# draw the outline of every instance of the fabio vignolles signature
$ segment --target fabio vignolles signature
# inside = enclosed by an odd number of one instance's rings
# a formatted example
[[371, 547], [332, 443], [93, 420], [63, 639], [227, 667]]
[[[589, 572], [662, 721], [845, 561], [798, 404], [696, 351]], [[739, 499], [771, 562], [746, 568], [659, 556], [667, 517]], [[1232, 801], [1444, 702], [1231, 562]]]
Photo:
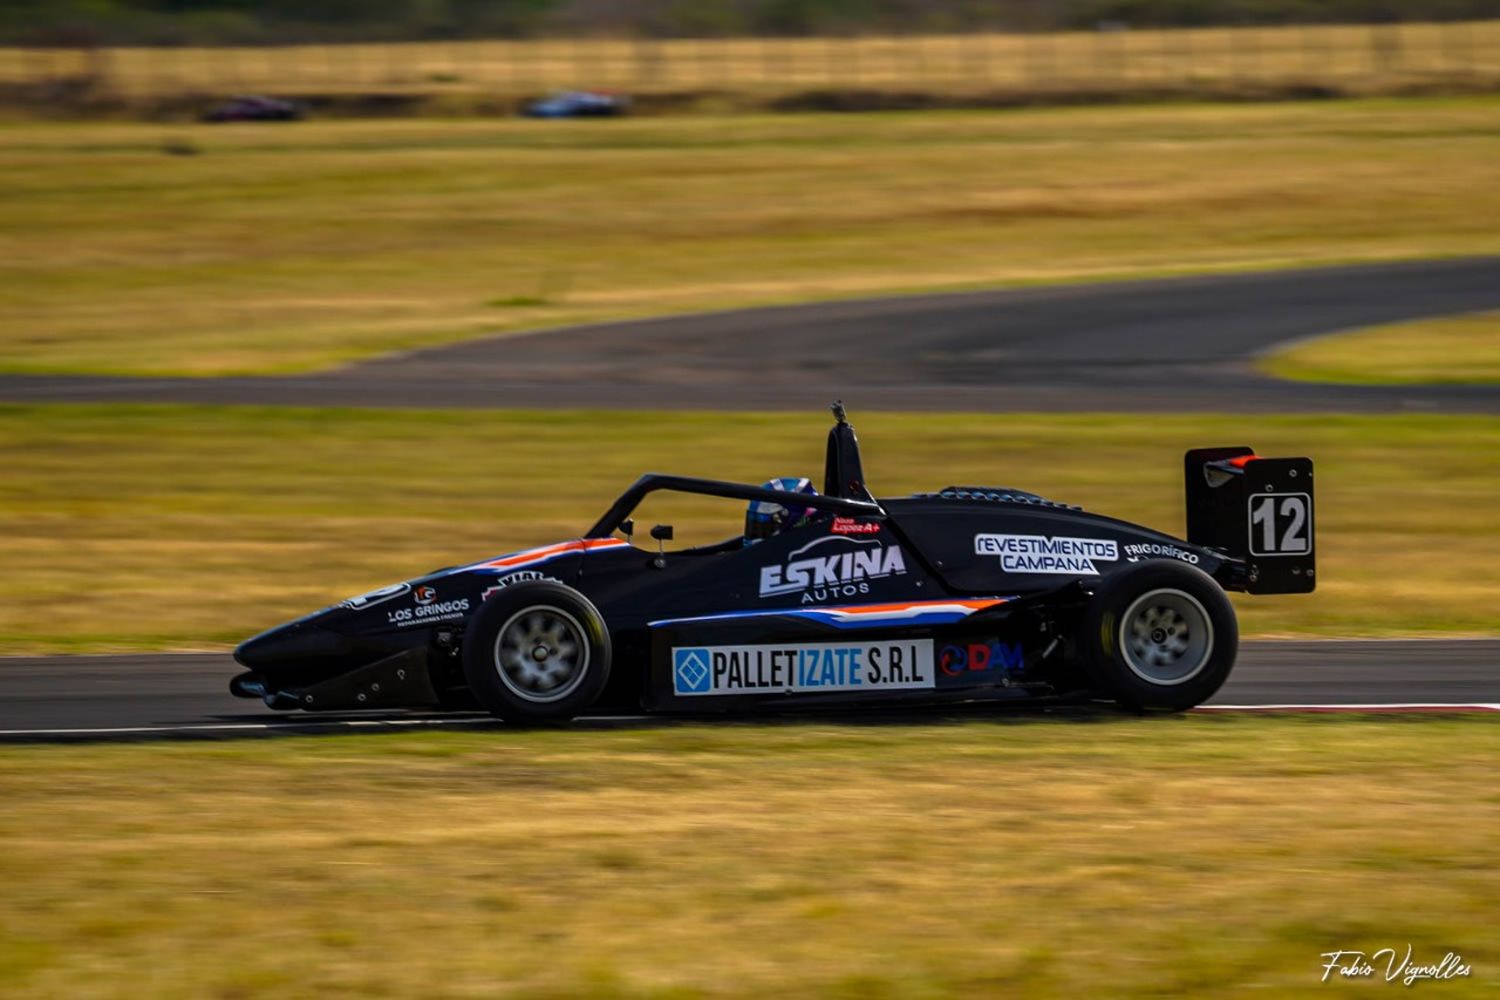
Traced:
[[1399, 981], [1408, 987], [1419, 981], [1449, 979], [1470, 976], [1471, 970], [1458, 954], [1449, 951], [1441, 961], [1425, 965], [1412, 963], [1412, 946], [1408, 944], [1402, 958], [1394, 948], [1382, 948], [1366, 956], [1366, 952], [1354, 950], [1339, 950], [1322, 953], [1324, 960], [1322, 981], [1326, 982], [1333, 976], [1355, 979], [1370, 977], [1379, 974], [1387, 982]]

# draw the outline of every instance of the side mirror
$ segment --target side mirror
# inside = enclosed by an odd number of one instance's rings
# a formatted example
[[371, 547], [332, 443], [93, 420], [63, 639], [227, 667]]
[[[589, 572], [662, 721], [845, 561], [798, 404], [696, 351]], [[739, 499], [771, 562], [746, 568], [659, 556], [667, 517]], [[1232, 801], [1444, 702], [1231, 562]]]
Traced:
[[619, 526], [619, 530], [628, 538], [632, 538], [635, 526], [632, 518], [627, 518]]
[[653, 561], [653, 566], [658, 569], [664, 568], [666, 564], [664, 550], [664, 542], [674, 538], [673, 526], [669, 525], [657, 524], [650, 529], [650, 536], [659, 542], [658, 554]]

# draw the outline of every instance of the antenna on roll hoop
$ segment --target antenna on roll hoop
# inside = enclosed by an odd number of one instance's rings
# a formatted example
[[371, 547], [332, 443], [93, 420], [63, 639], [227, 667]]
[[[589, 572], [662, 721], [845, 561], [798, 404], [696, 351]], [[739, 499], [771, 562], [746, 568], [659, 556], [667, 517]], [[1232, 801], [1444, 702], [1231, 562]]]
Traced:
[[875, 502], [865, 485], [857, 441], [852, 427], [848, 422], [842, 401], [835, 401], [829, 406], [837, 423], [830, 430], [827, 445], [824, 482], [824, 495], [871, 502]]

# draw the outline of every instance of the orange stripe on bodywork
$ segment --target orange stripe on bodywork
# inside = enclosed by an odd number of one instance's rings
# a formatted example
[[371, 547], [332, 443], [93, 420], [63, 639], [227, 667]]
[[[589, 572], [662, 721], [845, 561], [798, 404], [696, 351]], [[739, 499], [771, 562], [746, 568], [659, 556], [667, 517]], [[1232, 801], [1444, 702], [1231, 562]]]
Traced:
[[819, 610], [858, 614], [865, 613], [871, 614], [919, 610], [923, 608], [956, 606], [968, 608], [972, 611], [981, 610], [999, 604], [1006, 603], [1006, 599], [957, 599], [851, 606], [835, 606], [808, 610]]
[[574, 552], [582, 552], [600, 548], [611, 548], [628, 544], [618, 539], [587, 539], [566, 542], [531, 550], [479, 564], [483, 567], [503, 568], [536, 561]]

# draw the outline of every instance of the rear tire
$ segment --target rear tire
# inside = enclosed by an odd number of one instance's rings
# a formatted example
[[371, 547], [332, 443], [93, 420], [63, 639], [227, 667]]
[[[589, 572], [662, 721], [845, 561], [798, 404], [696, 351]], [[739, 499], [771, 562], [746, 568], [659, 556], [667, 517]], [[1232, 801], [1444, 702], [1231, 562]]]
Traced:
[[1103, 579], [1087, 609], [1078, 636], [1078, 651], [1083, 669], [1102, 693], [1131, 708], [1181, 711], [1199, 705], [1218, 691], [1230, 673], [1237, 655], [1238, 631], [1234, 610], [1220, 586], [1202, 571], [1179, 562], [1155, 560], [1133, 564]]
[[471, 621], [463, 641], [463, 669], [471, 691], [486, 710], [509, 722], [523, 724], [564, 721], [580, 713], [596, 700], [608, 681], [611, 656], [610, 635], [598, 610], [579, 592], [560, 583], [537, 581], [504, 588], [482, 606]]

